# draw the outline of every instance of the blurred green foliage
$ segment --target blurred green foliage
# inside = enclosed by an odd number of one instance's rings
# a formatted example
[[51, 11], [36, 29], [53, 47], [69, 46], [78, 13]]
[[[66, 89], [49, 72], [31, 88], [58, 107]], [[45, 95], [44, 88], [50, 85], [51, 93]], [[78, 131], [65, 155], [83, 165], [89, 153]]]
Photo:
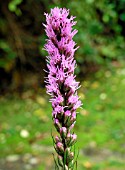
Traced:
[[18, 15], [21, 15], [21, 11], [17, 6], [21, 4], [23, 0], [13, 0], [11, 1], [10, 1], [8, 5], [8, 9], [12, 12], [15, 12], [17, 16]]
[[16, 58], [16, 54], [11, 48], [9, 45], [10, 44], [6, 44], [8, 43], [3, 41], [5, 40], [0, 40], [0, 49], [3, 51], [4, 55], [5, 56], [1, 56], [0, 59], [0, 67], [4, 68], [7, 72], [8, 68], [9, 70], [10, 68], [13, 64], [13, 60]]
[[104, 64], [104, 62], [109, 62], [113, 60], [118, 60], [122, 58], [124, 58], [124, 50], [125, 44], [124, 33], [125, 35], [124, 28], [124, 22], [122, 17], [121, 19], [121, 16], [125, 16], [125, 11], [124, 7], [125, 5], [125, 1], [123, 0], [114, 1], [110, 0], [101, 0], [103, 1], [97, 0], [98, 1], [92, 0], [86, 0], [84, 1], [72, 1], [67, 5], [73, 15], [77, 16], [77, 22], [78, 20], [77, 28], [79, 31], [75, 38], [81, 48], [78, 51], [77, 56], [77, 60], [79, 63], [83, 63], [84, 61], [91, 62], [91, 61], [98, 64]]
[[13, 69], [16, 69], [18, 66], [17, 59], [26, 69], [26, 63], [40, 70], [42, 65], [45, 65], [45, 57], [46, 53], [42, 49], [45, 43], [46, 36], [41, 22], [45, 22], [44, 12], [50, 12], [50, 9], [56, 6], [70, 8], [70, 14], [76, 16], [77, 25], [75, 27], [79, 32], [74, 38], [77, 43], [80, 47], [76, 53], [76, 59], [78, 63], [78, 66], [75, 73], [84, 73], [86, 69], [89, 69], [95, 65], [102, 65], [111, 63], [114, 60], [119, 60], [124, 59], [125, 37], [125, 29], [124, 31], [125, 23], [125, 0], [86, 0], [82, 1], [74, 0], [70, 1], [64, 0], [39, 0], [35, 1], [31, 0], [27, 1], [19, 0], [10, 0], [6, 1], [2, 1], [1, 4], [0, 30], [2, 35], [0, 42], [0, 66], [6, 70], [6, 65], [13, 60]]

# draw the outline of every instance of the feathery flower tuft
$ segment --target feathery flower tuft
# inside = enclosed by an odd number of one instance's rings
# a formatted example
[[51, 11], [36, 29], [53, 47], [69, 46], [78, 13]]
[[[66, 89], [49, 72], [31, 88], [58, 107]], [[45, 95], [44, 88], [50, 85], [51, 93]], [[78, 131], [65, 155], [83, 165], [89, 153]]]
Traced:
[[78, 32], [72, 28], [76, 23], [74, 20], [75, 17], [71, 16], [69, 19], [69, 10], [62, 8], [54, 7], [56, 8], [52, 9], [50, 14], [45, 13], [46, 19], [46, 26], [44, 23], [46, 34], [48, 37], [47, 42], [44, 47], [46, 51], [47, 51], [49, 55], [47, 58], [48, 76], [46, 80], [47, 85], [46, 86], [48, 95], [51, 95], [52, 108], [53, 108], [52, 116], [55, 128], [56, 128], [60, 136], [56, 136], [54, 141], [55, 145], [55, 149], [58, 155], [58, 165], [64, 168], [64, 170], [69, 169], [73, 169], [74, 165], [74, 154], [71, 149], [71, 146], [74, 145], [77, 139], [77, 135], [72, 132], [72, 130], [76, 121], [76, 109], [81, 106], [81, 102], [77, 94], [77, 90], [79, 87], [79, 82], [76, 82], [74, 72], [76, 66], [76, 62], [74, 59], [74, 54], [77, 49], [76, 44], [73, 40], [73, 36]]

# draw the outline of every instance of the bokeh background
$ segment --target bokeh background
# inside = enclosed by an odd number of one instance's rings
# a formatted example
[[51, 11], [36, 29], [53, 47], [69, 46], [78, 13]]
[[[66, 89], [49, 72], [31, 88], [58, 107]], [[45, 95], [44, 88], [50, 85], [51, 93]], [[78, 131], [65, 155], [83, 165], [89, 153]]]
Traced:
[[50, 12], [50, 9], [56, 6], [61, 7], [65, 7], [70, 9], [70, 14], [76, 16], [77, 24], [74, 28], [78, 29], [78, 34], [73, 38], [80, 47], [76, 53], [75, 58], [77, 62], [77, 66], [76, 70], [77, 80], [81, 82], [81, 87], [79, 90], [79, 94], [83, 103], [83, 109], [79, 110], [77, 121], [74, 131], [78, 134], [78, 140], [76, 146], [76, 156], [79, 151], [78, 164], [78, 170], [125, 170], [125, 28], [125, 0], [65, 0], [4, 0], [0, 0], [0, 89], [0, 170], [54, 170], [54, 163], [52, 153], [55, 153], [53, 147], [51, 133], [56, 134], [52, 123], [51, 114], [52, 110], [49, 101], [49, 97], [46, 93], [44, 78], [46, 75], [43, 69], [47, 69], [45, 59], [47, 54], [43, 49], [46, 37], [42, 23], [45, 22], [44, 12]]

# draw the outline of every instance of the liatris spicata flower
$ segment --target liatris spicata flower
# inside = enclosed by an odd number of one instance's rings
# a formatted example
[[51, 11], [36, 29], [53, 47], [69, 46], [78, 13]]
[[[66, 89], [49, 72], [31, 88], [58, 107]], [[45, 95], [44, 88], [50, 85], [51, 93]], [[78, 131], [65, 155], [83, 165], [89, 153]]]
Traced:
[[73, 36], [77, 33], [77, 30], [73, 30], [72, 26], [77, 23], [73, 21], [75, 17], [71, 16], [70, 18], [68, 17], [69, 13], [69, 9], [54, 7], [56, 8], [52, 9], [50, 14], [45, 13], [47, 25], [44, 24], [46, 33], [48, 37], [47, 42], [44, 47], [46, 51], [47, 51], [49, 55], [47, 58], [48, 76], [46, 80], [47, 86], [46, 84], [47, 93], [51, 95], [52, 109], [53, 107], [52, 116], [54, 125], [58, 132], [60, 136], [56, 136], [54, 140], [54, 146], [56, 151], [58, 155], [58, 162], [57, 166], [61, 166], [63, 170], [72, 170], [74, 166], [74, 154], [71, 149], [75, 143], [77, 139], [77, 135], [72, 132], [72, 130], [76, 121], [76, 109], [81, 106], [81, 102], [77, 94], [77, 90], [79, 86], [79, 82], [76, 82], [74, 72], [76, 66], [76, 62], [74, 59], [74, 53], [77, 49], [76, 44], [73, 40]]

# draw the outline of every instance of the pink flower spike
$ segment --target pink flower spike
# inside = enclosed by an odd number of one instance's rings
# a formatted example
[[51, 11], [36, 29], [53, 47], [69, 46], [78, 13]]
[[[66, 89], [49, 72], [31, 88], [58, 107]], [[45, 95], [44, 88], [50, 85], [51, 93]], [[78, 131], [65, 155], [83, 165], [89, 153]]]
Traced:
[[54, 141], [55, 145], [54, 144], [58, 157], [58, 164], [61, 168], [67, 170], [74, 166], [74, 154], [71, 150], [72, 145], [76, 142], [77, 136], [71, 132], [75, 124], [76, 120], [76, 109], [81, 106], [81, 102], [77, 94], [77, 90], [79, 87], [79, 83], [75, 79], [76, 77], [74, 73], [76, 66], [76, 62], [74, 58], [74, 53], [79, 47], [76, 46], [76, 42], [73, 39], [74, 35], [78, 32], [75, 28], [74, 30], [73, 27], [76, 23], [74, 20], [74, 16], [69, 17], [69, 11], [65, 8], [60, 8], [56, 7], [51, 10], [50, 14], [44, 13], [46, 19], [46, 23], [42, 25], [44, 25], [46, 34], [48, 38], [45, 45], [44, 44], [44, 49], [48, 52], [48, 56], [46, 57], [47, 65], [48, 70], [46, 71], [48, 75], [45, 82], [46, 82], [47, 93], [51, 96], [50, 102], [52, 103], [52, 110], [53, 108], [52, 114], [54, 125], [56, 129], [60, 136], [56, 136]]

